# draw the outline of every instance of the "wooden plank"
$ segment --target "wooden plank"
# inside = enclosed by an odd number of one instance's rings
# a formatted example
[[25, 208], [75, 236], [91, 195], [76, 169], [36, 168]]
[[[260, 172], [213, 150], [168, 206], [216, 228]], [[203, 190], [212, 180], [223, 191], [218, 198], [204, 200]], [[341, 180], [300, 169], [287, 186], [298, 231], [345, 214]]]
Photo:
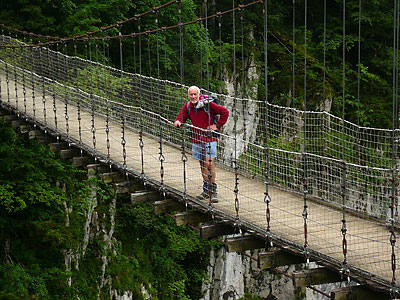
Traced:
[[215, 223], [213, 223], [215, 222], [211, 223], [200, 226], [200, 237], [203, 239], [208, 239], [218, 237], [223, 235], [227, 235], [234, 234], [236, 229], [232, 226], [228, 224], [219, 222]]
[[225, 245], [227, 252], [243, 252], [249, 250], [260, 249], [265, 248], [265, 241], [257, 237], [251, 235], [247, 235], [243, 236], [241, 235], [239, 236], [226, 238]]
[[90, 176], [94, 176], [102, 174], [110, 171], [110, 170], [109, 166], [102, 164], [89, 164], [91, 165], [87, 165], [88, 174], [89, 178]]
[[37, 130], [32, 130], [28, 132], [29, 139], [43, 138], [44, 136], [43, 132], [40, 130], [35, 129]]
[[161, 197], [159, 192], [154, 190], [150, 190], [146, 191], [139, 191], [131, 193], [131, 202], [134, 203], [141, 203], [151, 201], [155, 201], [160, 199]]
[[317, 268], [306, 270], [294, 271], [292, 275], [295, 288], [300, 287], [305, 287], [311, 285], [316, 285], [342, 281], [341, 280], [341, 275], [331, 270], [324, 267], [319, 267], [321, 268]]
[[369, 288], [365, 285], [357, 285], [359, 286], [345, 287], [334, 289], [331, 293], [331, 299], [334, 300], [350, 300], [348, 299], [355, 300], [386, 300], [391, 299], [389, 294], [380, 293], [380, 292], [373, 290]]
[[[125, 181], [113, 183], [116, 194], [120, 194], [131, 193], [138, 191], [143, 192], [143, 185], [141, 182], [133, 180], [129, 180], [131, 181]], [[132, 198], [132, 194], [131, 195], [131, 200]]]
[[72, 158], [72, 165], [79, 168], [80, 167], [85, 167], [90, 164], [93, 164], [94, 160], [92, 157], [86, 156], [76, 156]]
[[51, 151], [57, 153], [59, 153], [61, 150], [66, 149], [68, 148], [68, 144], [64, 142], [54, 142], [56, 143], [52, 143], [48, 144], [48, 146], [50, 150]]
[[185, 212], [179, 213], [174, 216], [175, 220], [175, 224], [178, 226], [189, 225], [193, 225], [206, 222], [209, 218], [209, 216], [199, 211], [188, 211], [190, 212]]
[[19, 130], [21, 134], [24, 134], [29, 132], [31, 128], [32, 127], [28, 124], [23, 124], [19, 126]]
[[157, 201], [154, 203], [153, 204], [154, 208], [154, 212], [157, 214], [167, 213], [175, 211], [178, 211], [185, 210], [185, 204], [181, 202], [175, 200], [169, 199], [165, 200]]
[[11, 123], [12, 128], [15, 129], [16, 129], [23, 125], [26, 125], [26, 121], [25, 120], [17, 119], [16, 120], [12, 120]]
[[65, 160], [67, 159], [71, 159], [76, 156], [80, 154], [80, 150], [75, 148], [71, 148], [69, 149], [61, 149], [60, 152], [60, 158]]
[[260, 252], [258, 256], [258, 267], [262, 270], [266, 270], [282, 266], [289, 265], [304, 263], [304, 257], [289, 252], [282, 249], [276, 249], [273, 251]]
[[105, 183], [110, 183], [121, 182], [126, 181], [126, 176], [125, 176], [120, 172], [107, 172], [101, 174], [100, 177]]

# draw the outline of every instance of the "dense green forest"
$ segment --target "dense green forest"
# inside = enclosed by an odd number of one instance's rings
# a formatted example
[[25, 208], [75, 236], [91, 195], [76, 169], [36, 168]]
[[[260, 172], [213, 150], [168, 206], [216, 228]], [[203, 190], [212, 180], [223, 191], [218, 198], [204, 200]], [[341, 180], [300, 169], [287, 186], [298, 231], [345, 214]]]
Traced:
[[[155, 299], [197, 299], [201, 297], [201, 284], [206, 275], [210, 246], [217, 242], [200, 240], [198, 233], [186, 227], [177, 227], [171, 217], [154, 215], [152, 206], [144, 204], [132, 205], [129, 196], [119, 196], [116, 202], [115, 225], [112, 247], [105, 247], [104, 232], [110, 231], [111, 221], [110, 204], [115, 197], [112, 188], [96, 178], [88, 179], [87, 172], [72, 167], [69, 163], [58, 160], [52, 152], [45, 146], [18, 134], [0, 119], [0, 165], [2, 169], [0, 173], [0, 255], [0, 299], [41, 299], [110, 299], [108, 286], [99, 289], [102, 279], [102, 255], [108, 256], [108, 265], [104, 276], [113, 288], [122, 295], [126, 291], [132, 291], [135, 299], [141, 299], [143, 287]], [[90, 224], [92, 231], [88, 244], [84, 247], [85, 224], [90, 205], [93, 189], [96, 189], [96, 211], [99, 216], [98, 224]], [[71, 270], [66, 270], [65, 259], [68, 252], [72, 258]], [[96, 226], [106, 226], [100, 231], [95, 231]]]
[[[392, 128], [392, 108], [395, 97], [392, 86], [397, 86], [393, 81], [394, 65], [393, 56], [394, 32], [393, 28], [394, 2], [373, 0], [367, 1], [352, 0], [346, 1], [345, 18], [345, 40], [343, 36], [343, 12], [342, 1], [325, 1], [316, 1], [268, 0], [268, 93], [270, 102], [302, 109], [306, 97], [307, 110], [320, 110], [325, 97], [331, 104], [329, 108], [336, 115], [342, 116], [342, 95], [345, 94], [345, 118], [358, 124], [383, 128]], [[255, 87], [258, 91], [256, 98], [265, 99], [264, 60], [264, 22], [263, 5], [259, 3], [237, 11], [235, 19], [229, 14], [184, 27], [183, 34], [184, 56], [184, 77], [180, 77], [179, 30], [168, 30], [159, 34], [142, 35], [140, 43], [138, 37], [123, 38], [123, 70], [164, 78], [189, 85], [196, 84], [203, 88], [226, 93], [226, 81], [236, 80], [240, 89], [236, 94], [246, 96], [246, 91]], [[132, 17], [164, 4], [169, 1], [145, 0], [134, 1], [122, 0], [105, 1], [101, 0], [84, 1], [62, 0], [9, 1], [5, 0], [0, 13], [0, 23], [25, 31], [63, 37], [70, 37], [98, 29]], [[157, 14], [159, 28], [179, 24], [179, 17], [183, 23], [231, 9], [233, 5], [248, 4], [252, 1], [182, 0], [182, 14], [178, 13], [178, 1], [142, 17], [139, 22], [135, 20], [122, 24], [121, 33], [126, 34], [157, 29], [155, 18]], [[106, 62], [116, 67], [120, 67], [119, 39], [111, 39]], [[249, 70], [255, 67], [258, 75], [256, 82], [251, 82], [247, 77]], [[29, 42], [29, 36], [6, 28], [9, 33]], [[87, 47], [78, 47], [78, 54], [88, 59]], [[92, 54], [92, 59], [102, 62], [104, 58], [101, 51]], [[115, 27], [103, 33], [107, 36], [116, 36], [118, 31]], [[306, 72], [307, 80], [304, 84], [304, 62], [307, 58]], [[305, 48], [304, 30], [307, 25], [307, 48]], [[67, 53], [73, 54], [73, 44], [69, 43]], [[343, 40], [347, 44], [343, 55]], [[221, 80], [221, 70], [227, 77]], [[306, 16], [304, 3], [308, 3]], [[343, 92], [343, 77], [345, 77], [345, 88]], [[343, 69], [343, 57], [346, 65]], [[307, 92], [304, 96], [304, 86]], [[326, 10], [326, 22], [324, 16]]]

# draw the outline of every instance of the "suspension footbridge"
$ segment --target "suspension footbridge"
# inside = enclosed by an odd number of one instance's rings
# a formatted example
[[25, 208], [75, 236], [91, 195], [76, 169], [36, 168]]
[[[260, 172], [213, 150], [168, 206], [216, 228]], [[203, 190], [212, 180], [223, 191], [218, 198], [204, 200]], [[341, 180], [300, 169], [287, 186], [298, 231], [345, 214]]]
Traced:
[[[395, 257], [399, 251], [394, 230], [398, 222], [396, 159], [392, 158], [399, 131], [361, 127], [325, 112], [303, 111], [274, 105], [255, 100], [219, 94], [220, 103], [231, 111], [225, 131], [219, 135], [216, 168], [219, 197], [218, 203], [196, 199], [202, 190], [202, 177], [198, 163], [191, 158], [191, 143], [188, 133], [191, 125], [175, 129], [173, 122], [182, 105], [181, 99], [186, 97], [187, 85], [126, 72], [90, 60], [69, 55], [42, 45], [25, 47], [24, 43], [3, 34], [0, 39], [0, 105], [16, 112], [21, 119], [29, 120], [37, 126], [54, 134], [71, 145], [85, 150], [98, 160], [157, 187], [161, 194], [173, 194], [183, 202], [192, 203], [204, 208], [214, 217], [229, 220], [240, 230], [248, 229], [264, 237], [267, 245], [272, 242], [289, 245], [305, 255], [305, 259], [312, 257], [321, 263], [334, 266], [344, 274], [344, 278], [354, 276], [373, 282], [388, 290], [396, 286], [396, 270], [400, 267]], [[116, 78], [121, 79], [118, 84], [110, 84]]]

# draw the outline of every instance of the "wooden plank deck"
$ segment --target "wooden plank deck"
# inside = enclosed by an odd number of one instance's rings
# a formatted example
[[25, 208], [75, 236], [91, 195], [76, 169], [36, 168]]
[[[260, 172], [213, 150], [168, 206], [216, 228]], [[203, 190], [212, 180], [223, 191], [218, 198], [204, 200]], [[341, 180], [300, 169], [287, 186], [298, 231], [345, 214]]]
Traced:
[[[390, 232], [381, 224], [347, 214], [348, 263], [356, 268], [368, 272], [385, 281], [390, 282], [392, 278], [391, 263], [391, 246], [389, 240]], [[341, 225], [342, 212], [335, 209], [312, 201], [308, 201], [308, 242], [310, 248], [338, 261], [343, 261]], [[304, 245], [303, 197], [272, 187], [269, 188], [271, 199], [271, 230], [273, 234], [298, 245]], [[251, 223], [261, 229], [266, 229], [266, 224], [264, 196], [265, 184], [239, 175], [239, 209], [238, 214], [241, 220]], [[4, 72], [0, 70], [1, 82], [1, 100], [24, 113], [26, 108], [26, 114], [33, 118], [33, 105], [31, 88], [26, 87], [25, 102], [21, 83], [16, 85], [17, 89], [11, 75], [7, 86]], [[163, 143], [164, 167], [164, 183], [172, 188], [183, 191], [183, 166], [180, 149]], [[232, 216], [236, 216], [234, 186], [235, 188], [235, 175], [223, 168], [217, 167], [217, 178], [219, 193], [219, 202], [214, 204], [216, 209]], [[81, 136], [79, 136], [78, 115], [77, 107], [73, 105], [68, 105], [68, 117], [69, 133], [71, 137], [77, 140], [81, 139], [83, 144], [89, 147], [94, 147], [91, 111], [81, 110]], [[143, 159], [144, 172], [147, 177], [160, 181], [159, 139], [143, 136]], [[137, 130], [125, 128], [126, 152], [126, 163], [128, 168], [134, 169], [140, 172], [142, 167], [141, 152], [139, 145], [139, 135]], [[55, 127], [55, 119], [53, 99], [47, 92], [43, 103], [42, 91], [35, 90], [36, 104], [35, 117], [42, 122], [46, 122], [50, 127]], [[123, 154], [121, 124], [110, 120], [109, 127], [110, 155], [113, 160], [123, 164], [124, 160]], [[202, 180], [198, 164], [188, 153], [187, 170], [187, 193], [194, 197], [201, 193]], [[97, 152], [107, 156], [108, 151], [107, 146], [106, 121], [104, 117], [96, 115], [94, 120], [95, 126], [95, 147]], [[55, 104], [57, 121], [57, 130], [66, 133], [65, 105], [58, 97]], [[44, 115], [44, 106], [46, 110], [46, 121]], [[399, 249], [396, 245], [396, 255]]]

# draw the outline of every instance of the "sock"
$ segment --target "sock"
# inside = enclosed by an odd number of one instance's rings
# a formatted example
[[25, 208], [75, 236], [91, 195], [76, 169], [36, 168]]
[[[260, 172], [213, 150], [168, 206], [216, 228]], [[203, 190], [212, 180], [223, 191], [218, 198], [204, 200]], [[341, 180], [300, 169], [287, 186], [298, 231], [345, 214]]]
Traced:
[[203, 191], [208, 194], [209, 190], [209, 181], [203, 180]]
[[212, 192], [213, 194], [217, 194], [217, 184], [216, 183], [212, 183]]

